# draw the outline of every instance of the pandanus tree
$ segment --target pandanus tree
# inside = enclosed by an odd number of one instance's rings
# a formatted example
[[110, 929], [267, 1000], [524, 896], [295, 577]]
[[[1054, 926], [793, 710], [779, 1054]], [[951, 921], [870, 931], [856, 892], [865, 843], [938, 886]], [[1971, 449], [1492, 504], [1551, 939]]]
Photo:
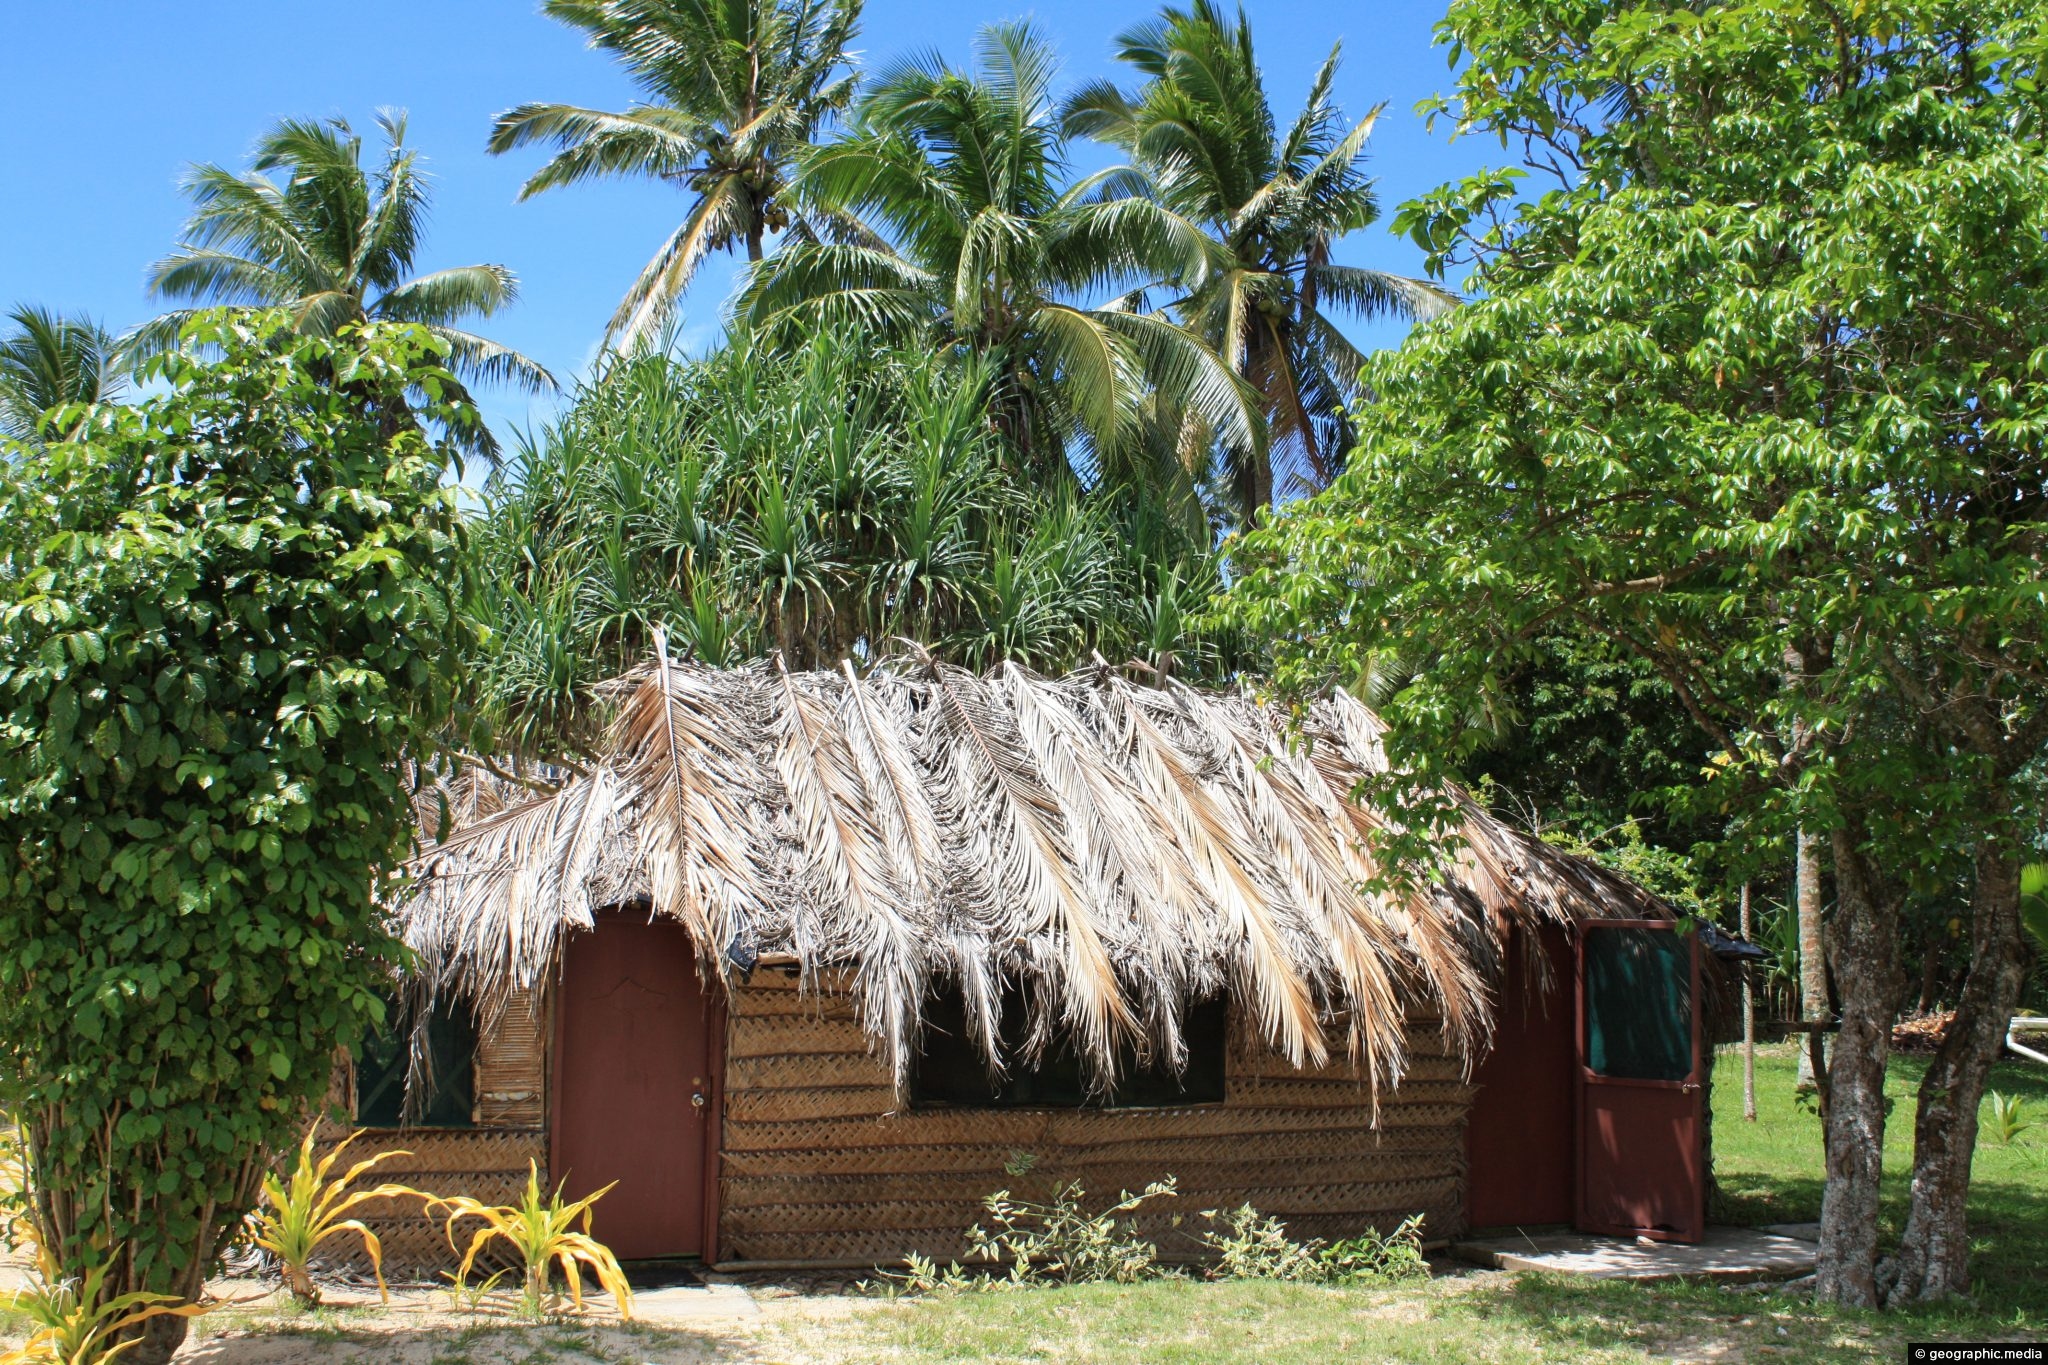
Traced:
[[590, 34], [590, 45], [610, 53], [626, 68], [645, 98], [621, 113], [551, 102], [522, 104], [498, 116], [488, 146], [496, 154], [537, 143], [556, 147], [555, 155], [526, 182], [521, 197], [601, 177], [644, 177], [675, 184], [692, 196], [689, 211], [633, 283], [607, 326], [606, 343], [628, 349], [661, 332], [703, 260], [712, 252], [743, 246], [750, 261], [762, 259], [766, 234], [794, 226], [807, 234], [815, 229], [790, 206], [786, 189], [791, 159], [852, 96], [846, 48], [856, 32], [860, 0], [547, 0], [543, 12]]
[[1197, 416], [1218, 439], [1234, 448], [1257, 452], [1264, 439], [1255, 399], [1199, 337], [1167, 316], [1137, 307], [1130, 290], [1161, 279], [1200, 280], [1209, 266], [1200, 227], [1161, 201], [1120, 194], [1125, 177], [1114, 169], [1067, 184], [1067, 148], [1052, 94], [1058, 64], [1048, 43], [1027, 24], [1002, 24], [980, 32], [972, 71], [958, 71], [934, 55], [909, 59], [882, 71], [863, 95], [846, 135], [806, 153], [795, 185], [803, 205], [850, 228], [839, 239], [793, 240], [754, 270], [737, 303], [740, 316], [766, 333], [869, 327], [978, 357], [992, 369], [991, 412], [1012, 449], [1042, 474], [1057, 474], [1070, 463], [1113, 470], [1140, 445], [1154, 405]]
[[827, 668], [898, 651], [906, 638], [951, 661], [982, 668], [1007, 659], [1058, 672], [1100, 653], [1193, 674], [1226, 661], [1226, 645], [1190, 621], [1218, 584], [1213, 548], [1144, 488], [1108, 482], [1049, 490], [1019, 475], [986, 418], [991, 366], [857, 333], [820, 332], [794, 349], [742, 335], [705, 359], [679, 362], [653, 351], [614, 359], [564, 415], [509, 455], [472, 530], [482, 567], [471, 615], [487, 626], [473, 692], [495, 752], [576, 763], [602, 750], [590, 689], [649, 657], [658, 625], [675, 655], [723, 665], [779, 653], [792, 669]]
[[[364, 167], [361, 138], [345, 120], [282, 120], [259, 139], [247, 174], [213, 164], [194, 165], [182, 183], [195, 208], [178, 247], [150, 268], [149, 287], [159, 297], [202, 305], [287, 309], [300, 333], [325, 337], [370, 321], [418, 324], [449, 348], [448, 366], [461, 385], [503, 382], [531, 392], [552, 391], [556, 382], [540, 364], [461, 325], [496, 314], [516, 299], [517, 279], [504, 265], [477, 263], [413, 275], [430, 205], [430, 185], [416, 152], [405, 145], [405, 114], [385, 111], [376, 119], [387, 144], [380, 164]], [[170, 311], [139, 329], [129, 342], [143, 355], [171, 349], [196, 308]], [[447, 394], [465, 427], [455, 434], [467, 450], [491, 459], [498, 448], [463, 390]]]
[[1212, 0], [1195, 0], [1119, 36], [1119, 56], [1149, 79], [1134, 95], [1105, 80], [1084, 85], [1065, 104], [1067, 132], [1094, 137], [1121, 148], [1146, 179], [1145, 191], [1178, 219], [1198, 224], [1207, 238], [1208, 269], [1163, 285], [1175, 291], [1171, 310], [1255, 390], [1271, 435], [1271, 452], [1226, 443], [1227, 484], [1238, 515], [1247, 516], [1279, 495], [1321, 487], [1335, 476], [1352, 441], [1348, 410], [1359, 396], [1360, 353], [1332, 316], [1427, 318], [1456, 303], [1455, 296], [1433, 283], [1334, 260], [1336, 241], [1379, 220], [1379, 204], [1365, 169], [1365, 146], [1378, 112], [1351, 123], [1331, 97], [1340, 56], [1335, 47], [1316, 74], [1304, 107], [1283, 131], [1275, 117], [1242, 8], [1232, 23]]
[[56, 409], [111, 400], [121, 395], [124, 383], [115, 339], [91, 319], [70, 317], [33, 305], [18, 305], [6, 315], [11, 326], [0, 338], [0, 435], [31, 443], [51, 437], [65, 438], [78, 428], [76, 419], [49, 426], [45, 416]]

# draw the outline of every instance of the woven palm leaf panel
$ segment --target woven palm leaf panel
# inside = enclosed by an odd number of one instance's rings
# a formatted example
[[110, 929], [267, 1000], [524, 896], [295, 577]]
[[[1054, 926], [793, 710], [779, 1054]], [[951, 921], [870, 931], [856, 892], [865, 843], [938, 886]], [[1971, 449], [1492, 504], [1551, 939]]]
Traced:
[[[536, 1164], [544, 1184], [548, 1175], [546, 1140], [546, 1050], [550, 1023], [545, 996], [524, 992], [514, 995], [494, 1027], [479, 1030], [474, 1066], [472, 1128], [367, 1129], [355, 1140], [329, 1175], [338, 1178], [350, 1165], [383, 1151], [403, 1149], [407, 1154], [381, 1163], [362, 1178], [361, 1185], [397, 1183], [439, 1196], [465, 1195], [494, 1204], [514, 1203], [526, 1184], [530, 1161]], [[368, 1202], [353, 1210], [382, 1240], [386, 1276], [429, 1279], [458, 1263], [442, 1219], [427, 1217], [418, 1198], [389, 1198]], [[333, 1242], [333, 1264], [366, 1273], [370, 1266], [356, 1238]], [[322, 1156], [350, 1130], [330, 1122], [324, 1126]], [[464, 1248], [476, 1222], [457, 1223], [455, 1235]], [[353, 1087], [343, 1090], [352, 1108]], [[496, 1264], [487, 1254], [479, 1263]]]
[[[1179, 1196], [1147, 1205], [1138, 1222], [1168, 1258], [1190, 1257], [1203, 1210], [1251, 1204], [1284, 1219], [1296, 1237], [1351, 1235], [1423, 1213], [1426, 1237], [1437, 1241], [1461, 1231], [1465, 1184], [1464, 1125], [1473, 1092], [1430, 1020], [1409, 1022], [1409, 1069], [1398, 1088], [1381, 1091], [1376, 1124], [1371, 1095], [1340, 1065], [1299, 1071], [1233, 1023], [1223, 1104], [1167, 1109], [900, 1109], [885, 1063], [873, 1053], [844, 995], [799, 995], [794, 980], [758, 970], [730, 998], [721, 1163], [720, 1257], [726, 1262], [894, 1263], [913, 1252], [945, 1259], [967, 1255], [965, 1231], [982, 1217], [982, 1196], [1002, 1188], [1041, 1198], [1055, 1181], [1078, 1180], [1102, 1203], [1170, 1174], [1179, 1180]], [[1021, 1152], [1035, 1161], [1022, 1179], [1004, 1169]]]

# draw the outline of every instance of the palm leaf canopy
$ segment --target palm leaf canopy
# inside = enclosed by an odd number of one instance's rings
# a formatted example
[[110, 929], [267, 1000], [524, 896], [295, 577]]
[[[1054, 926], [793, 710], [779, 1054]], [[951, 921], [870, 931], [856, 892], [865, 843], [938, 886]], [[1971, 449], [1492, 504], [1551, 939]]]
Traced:
[[[191, 167], [181, 185], [194, 206], [178, 247], [150, 267], [148, 286], [159, 297], [197, 305], [287, 309], [302, 332], [323, 336], [368, 320], [418, 323], [449, 346], [449, 366], [463, 384], [502, 383], [533, 393], [553, 392], [557, 383], [545, 368], [516, 350], [483, 338], [462, 324], [495, 317], [517, 299], [517, 277], [501, 264], [477, 264], [414, 274], [430, 207], [430, 182], [417, 153], [407, 146], [403, 111], [384, 111], [376, 119], [385, 141], [382, 160], [365, 165], [362, 138], [344, 119], [279, 121], [259, 139], [246, 174], [208, 163]], [[178, 307], [141, 326], [123, 342], [130, 354], [142, 357], [173, 349], [198, 310]], [[475, 424], [453, 434], [469, 449], [494, 459], [497, 446], [487, 429]]]
[[[981, 675], [919, 656], [869, 671], [789, 672], [776, 661], [723, 669], [672, 661], [665, 653], [603, 689], [616, 720], [603, 759], [558, 790], [479, 818], [418, 857], [397, 918], [420, 964], [416, 988], [471, 998], [486, 1020], [555, 971], [563, 940], [609, 906], [637, 907], [688, 926], [708, 971], [731, 983], [760, 961], [794, 966], [810, 989], [847, 980], [868, 1033], [903, 1078], [930, 991], [956, 982], [972, 1007], [1012, 982], [1035, 1014], [1029, 1036], [1069, 1035], [1106, 1085], [1125, 1046], [1154, 1057], [1184, 1057], [1178, 1022], [1186, 1003], [1225, 991], [1274, 1047], [1300, 1065], [1343, 1052], [1371, 1086], [1399, 1082], [1407, 1014], [1437, 1018], [1468, 1058], [1489, 1038], [1492, 980], [1511, 926], [1603, 916], [1668, 916], [1651, 896], [1601, 868], [1505, 826], [1460, 793], [1448, 793], [1455, 836], [1430, 877], [1385, 877], [1375, 854], [1386, 828], [1352, 793], [1385, 771], [1378, 720], [1348, 693], [1330, 693], [1288, 713], [1241, 693], [1138, 684], [1106, 664], [1054, 679], [1009, 664]], [[994, 1068], [1018, 1059], [994, 1055], [994, 1028], [974, 1027]]]

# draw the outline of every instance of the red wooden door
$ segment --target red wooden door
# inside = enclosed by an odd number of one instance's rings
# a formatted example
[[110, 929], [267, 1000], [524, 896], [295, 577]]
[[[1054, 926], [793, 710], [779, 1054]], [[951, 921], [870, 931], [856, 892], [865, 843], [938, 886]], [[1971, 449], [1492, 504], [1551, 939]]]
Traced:
[[618, 1182], [594, 1207], [593, 1234], [623, 1260], [704, 1254], [707, 1172], [713, 1110], [710, 1011], [698, 977], [691, 940], [680, 924], [623, 913], [599, 916], [596, 928], [569, 938], [558, 1002], [551, 1168], [571, 1199]]
[[1697, 1243], [1704, 1230], [1704, 1101], [1699, 997], [1700, 951], [1697, 935], [1660, 921], [1598, 921], [1581, 924], [1578, 957], [1578, 1027], [1579, 1171], [1576, 1226], [1587, 1232]]

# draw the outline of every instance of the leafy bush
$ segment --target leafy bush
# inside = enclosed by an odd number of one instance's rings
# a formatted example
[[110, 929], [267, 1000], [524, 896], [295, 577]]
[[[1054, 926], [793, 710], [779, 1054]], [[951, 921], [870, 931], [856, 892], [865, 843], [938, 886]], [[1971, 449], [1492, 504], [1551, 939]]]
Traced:
[[560, 1187], [546, 1195], [539, 1184], [536, 1163], [529, 1162], [529, 1181], [517, 1206], [491, 1206], [464, 1195], [431, 1201], [447, 1212], [446, 1229], [453, 1245], [455, 1224], [465, 1218], [481, 1219], [484, 1225], [475, 1232], [453, 1280], [458, 1287], [466, 1284], [480, 1252], [493, 1242], [503, 1242], [523, 1268], [522, 1316], [537, 1319], [556, 1309], [558, 1301], [552, 1287], [552, 1268], [559, 1264], [576, 1308], [583, 1308], [582, 1270], [587, 1268], [603, 1288], [613, 1293], [622, 1318], [632, 1318], [632, 1293], [614, 1253], [589, 1235], [592, 1205], [613, 1187], [609, 1185], [578, 1201], [564, 1202]]
[[1131, 1283], [1151, 1275], [1159, 1257], [1156, 1244], [1138, 1235], [1127, 1216], [1148, 1201], [1176, 1196], [1176, 1180], [1170, 1176], [1134, 1194], [1126, 1190], [1108, 1207], [1093, 1213], [1085, 1212], [1086, 1191], [1078, 1180], [1057, 1183], [1044, 1203], [1016, 1198], [1003, 1189], [984, 1198], [987, 1228], [977, 1224], [968, 1234], [973, 1254], [1007, 1269], [1012, 1281], [1020, 1284], [1034, 1281]]
[[[934, 1260], [914, 1253], [906, 1259], [906, 1269], [860, 1285], [865, 1290], [890, 1296], [1008, 1288], [1037, 1284], [1100, 1281], [1131, 1283], [1157, 1273], [1158, 1245], [1138, 1235], [1128, 1215], [1153, 1199], [1176, 1197], [1176, 1180], [1170, 1176], [1135, 1194], [1123, 1190], [1116, 1201], [1095, 1213], [1086, 1211], [1086, 1192], [1080, 1181], [1057, 1182], [1044, 1202], [1016, 1198], [1007, 1188], [983, 1197], [985, 1219], [966, 1232], [972, 1255], [987, 1263], [993, 1274], [971, 1269], [955, 1262], [941, 1268]], [[1014, 1180], [1027, 1174], [1036, 1161], [1029, 1153], [1015, 1153], [1005, 1168]]]
[[1301, 1243], [1288, 1238], [1284, 1225], [1276, 1218], [1261, 1215], [1247, 1203], [1232, 1211], [1207, 1210], [1201, 1215], [1215, 1225], [1199, 1234], [1199, 1241], [1215, 1257], [1210, 1272], [1217, 1279], [1318, 1280], [1316, 1250], [1320, 1243]]
[[[0, 1075], [28, 1139], [29, 1217], [58, 1266], [79, 1277], [96, 1246], [121, 1248], [105, 1270], [108, 1296], [145, 1292], [189, 1299], [257, 1199], [262, 1175], [327, 1088], [335, 1047], [381, 1021], [380, 991], [399, 959], [378, 904], [414, 833], [407, 767], [451, 716], [467, 627], [455, 610], [463, 561], [461, 517], [442, 476], [449, 459], [417, 426], [407, 393], [423, 394], [429, 416], [448, 378], [435, 343], [414, 328], [375, 327], [324, 340], [299, 336], [282, 316], [235, 322], [210, 316], [188, 328], [186, 351], [157, 360], [152, 377], [167, 391], [132, 406], [98, 409], [73, 439], [13, 467], [0, 503], [0, 1005]], [[183, 1335], [183, 1319], [151, 1318], [136, 1361], [163, 1361]]]
[[1387, 1233], [1372, 1230], [1353, 1238], [1338, 1240], [1318, 1249], [1318, 1263], [1327, 1270], [1331, 1283], [1390, 1283], [1427, 1278], [1429, 1271], [1422, 1247], [1422, 1214], [1412, 1215]]
[[352, 1190], [354, 1181], [386, 1160], [411, 1154], [403, 1150], [386, 1151], [359, 1162], [338, 1179], [328, 1180], [329, 1172], [360, 1133], [352, 1134], [316, 1163], [313, 1158], [317, 1124], [303, 1138], [288, 1182], [273, 1171], [263, 1178], [264, 1204], [252, 1215], [253, 1243], [277, 1258], [285, 1285], [303, 1307], [317, 1306], [321, 1294], [311, 1275], [311, 1260], [323, 1243], [345, 1233], [356, 1233], [370, 1259], [382, 1299], [388, 1302], [388, 1293], [381, 1272], [381, 1243], [375, 1233], [359, 1220], [342, 1216], [370, 1200], [391, 1197], [415, 1197], [432, 1203], [434, 1197], [405, 1185], [389, 1183], [364, 1190]]
[[1246, 1204], [1233, 1211], [1209, 1210], [1202, 1215], [1214, 1225], [1197, 1239], [1215, 1256], [1210, 1274], [1218, 1279], [1271, 1279], [1323, 1283], [1391, 1283], [1428, 1276], [1427, 1264], [1421, 1249], [1422, 1215], [1412, 1216], [1385, 1234], [1374, 1231], [1332, 1243], [1318, 1238], [1299, 1243], [1288, 1237], [1284, 1224]]

